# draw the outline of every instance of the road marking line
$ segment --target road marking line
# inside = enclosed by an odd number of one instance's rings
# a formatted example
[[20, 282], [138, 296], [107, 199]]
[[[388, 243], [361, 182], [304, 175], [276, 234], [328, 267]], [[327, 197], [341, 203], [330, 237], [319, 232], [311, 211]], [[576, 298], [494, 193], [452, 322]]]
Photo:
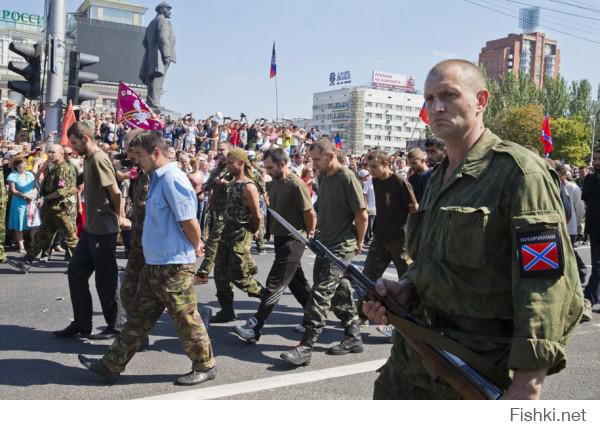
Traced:
[[203, 400], [214, 399], [261, 391], [330, 379], [375, 371], [385, 363], [388, 359], [384, 359], [312, 371], [265, 378], [204, 388], [195, 389], [179, 392], [142, 398], [141, 400]]

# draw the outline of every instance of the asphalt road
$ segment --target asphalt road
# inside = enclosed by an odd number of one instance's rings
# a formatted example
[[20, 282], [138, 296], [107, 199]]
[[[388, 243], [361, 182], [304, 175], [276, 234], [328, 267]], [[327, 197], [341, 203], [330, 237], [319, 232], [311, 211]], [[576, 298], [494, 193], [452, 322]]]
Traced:
[[[72, 315], [65, 270], [66, 265], [58, 254], [44, 268], [36, 267], [27, 275], [18, 274], [8, 265], [0, 266], [0, 399], [132, 399], [152, 397], [166, 398], [273, 399], [370, 399], [378, 368], [389, 355], [390, 345], [372, 326], [363, 330], [364, 353], [334, 357], [323, 352], [344, 337], [339, 323], [332, 314], [315, 350], [311, 366], [293, 369], [279, 359], [279, 353], [296, 345], [301, 336], [292, 329], [302, 321], [301, 309], [291, 294], [286, 292], [265, 328], [259, 344], [253, 346], [242, 342], [232, 331], [232, 325], [240, 324], [253, 314], [259, 302], [236, 291], [237, 322], [211, 326], [210, 333], [219, 371], [217, 379], [195, 388], [183, 388], [172, 385], [176, 376], [189, 371], [190, 362], [183, 353], [168, 315], [164, 314], [150, 334], [151, 348], [136, 355], [116, 385], [108, 386], [99, 383], [93, 375], [81, 367], [77, 359], [78, 352], [99, 358], [107, 349], [111, 342], [53, 338], [50, 332], [68, 326]], [[581, 324], [568, 347], [569, 367], [558, 375], [547, 378], [542, 396], [547, 399], [600, 399], [600, 314], [595, 314], [592, 322]], [[218, 310], [213, 280], [197, 288], [199, 304]], [[258, 279], [264, 281], [273, 257], [270, 247], [267, 255], [255, 257], [259, 267]], [[92, 292], [95, 307], [94, 322], [96, 329], [101, 329], [104, 324], [95, 292]], [[307, 250], [302, 263], [306, 273], [312, 273], [314, 258]], [[579, 251], [589, 265], [589, 248], [583, 247]], [[393, 278], [395, 270], [391, 267], [386, 274]], [[362, 264], [365, 255], [357, 257], [357, 263]]]

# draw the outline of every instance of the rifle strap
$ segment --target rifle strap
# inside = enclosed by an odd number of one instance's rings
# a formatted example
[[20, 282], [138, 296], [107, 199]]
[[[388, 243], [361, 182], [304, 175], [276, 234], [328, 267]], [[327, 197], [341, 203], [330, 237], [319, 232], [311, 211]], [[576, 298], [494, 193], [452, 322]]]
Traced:
[[388, 320], [403, 335], [415, 341], [452, 353], [460, 358], [475, 370], [487, 378], [500, 389], [506, 390], [510, 384], [511, 380], [507, 373], [476, 353], [470, 350], [448, 337], [429, 328], [423, 327], [403, 318], [399, 317], [389, 311], [387, 314]]

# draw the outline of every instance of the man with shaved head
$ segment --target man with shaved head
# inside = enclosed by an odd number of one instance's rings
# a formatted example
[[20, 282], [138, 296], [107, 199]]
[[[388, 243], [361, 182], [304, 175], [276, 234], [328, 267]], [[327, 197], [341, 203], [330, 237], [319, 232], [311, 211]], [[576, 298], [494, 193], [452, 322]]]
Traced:
[[[418, 211], [410, 215], [407, 224], [406, 246], [413, 263], [399, 282], [378, 280], [376, 287], [379, 293], [404, 306], [408, 306], [434, 330], [454, 340], [496, 367], [504, 376], [495, 382], [504, 392], [504, 399], [539, 399], [544, 376], [562, 371], [566, 365], [566, 343], [580, 319], [583, 304], [575, 257], [566, 228], [557, 175], [542, 158], [535, 156], [521, 146], [501, 139], [484, 126], [483, 116], [490, 94], [477, 67], [465, 60], [448, 60], [433, 66], [425, 83], [425, 98], [433, 132], [446, 143], [447, 155], [434, 169]], [[390, 357], [375, 384], [374, 399], [456, 399], [462, 397], [452, 387], [423, 366], [421, 359], [400, 336], [396, 336]], [[371, 301], [364, 305], [364, 314], [382, 324], [388, 323], [382, 303]]]
[[39, 204], [43, 216], [40, 228], [31, 247], [26, 255], [21, 259], [9, 260], [9, 264], [18, 269], [23, 273], [28, 273], [33, 262], [41, 251], [49, 249], [56, 233], [60, 233], [67, 248], [66, 253], [71, 256], [78, 241], [75, 231], [75, 226], [71, 219], [71, 213], [73, 209], [73, 201], [72, 196], [76, 195], [76, 179], [72, 171], [64, 159], [64, 148], [60, 145], [54, 144], [49, 146], [47, 153], [50, 164], [40, 187], [40, 195]]

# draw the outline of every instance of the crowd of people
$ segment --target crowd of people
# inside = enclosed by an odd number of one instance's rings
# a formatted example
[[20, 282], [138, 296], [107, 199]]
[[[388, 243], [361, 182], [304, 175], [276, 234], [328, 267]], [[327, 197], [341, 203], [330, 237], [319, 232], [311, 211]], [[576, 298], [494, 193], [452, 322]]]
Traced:
[[[56, 253], [64, 253], [75, 321], [53, 335], [60, 337], [76, 336], [116, 340], [100, 361], [80, 356], [83, 365], [107, 381], [115, 382], [135, 353], [148, 344], [148, 334], [165, 308], [171, 315], [185, 352], [192, 361], [192, 371], [176, 379], [176, 384], [194, 385], [216, 378], [216, 362], [205, 325], [235, 321], [235, 289], [260, 301], [255, 315], [233, 329], [242, 340], [255, 344], [285, 288], [289, 287], [305, 314], [297, 330], [303, 336], [296, 347], [281, 354], [281, 359], [294, 366], [308, 365], [330, 309], [341, 321], [345, 337], [326, 352], [335, 355], [363, 352], [360, 328], [372, 320], [396, 345], [375, 386], [375, 398], [456, 398], [456, 389], [433, 379], [395, 331], [380, 303], [358, 299], [343, 272], [322, 254], [316, 257], [312, 286], [300, 265], [305, 245], [276, 219], [280, 216], [309, 239], [316, 236], [337, 257], [349, 263], [358, 253], [367, 253], [363, 274], [377, 281], [393, 261], [400, 282], [378, 281], [378, 294], [398, 301], [456, 340], [505, 369], [517, 369], [507, 397], [539, 396], [539, 391], [524, 393], [525, 386], [563, 369], [565, 342], [577, 322], [591, 320], [592, 305], [597, 306], [600, 281], [600, 152], [594, 153], [593, 167], [550, 163], [522, 147], [501, 140], [484, 127], [482, 117], [488, 94], [478, 71], [462, 60], [439, 63], [430, 73], [426, 85], [429, 115], [435, 135], [417, 146], [390, 154], [376, 148], [357, 155], [343, 149], [338, 138], [314, 128], [308, 130], [293, 124], [275, 124], [261, 118], [250, 124], [243, 113], [237, 121], [219, 114], [200, 120], [189, 114], [177, 119], [165, 118], [162, 132], [131, 130], [113, 121], [111, 114], [81, 109], [79, 120], [68, 131], [69, 145], [48, 144], [42, 139], [43, 113], [33, 105], [4, 104], [1, 114], [3, 175], [2, 245], [22, 255], [7, 261], [24, 274]], [[215, 315], [198, 314], [194, 285], [208, 283], [213, 272], [220, 309]], [[88, 281], [93, 272], [107, 328], [92, 335], [92, 305]], [[258, 268], [251, 253], [266, 254], [265, 242], [274, 240], [274, 261], [264, 286], [255, 278]], [[591, 243], [592, 273], [585, 291], [585, 308], [581, 299], [587, 268], [573, 247], [578, 241]], [[122, 243], [128, 260], [118, 289], [117, 244]], [[491, 349], [471, 340], [474, 334], [506, 339]], [[548, 296], [548, 306], [531, 306], [536, 294]]]

